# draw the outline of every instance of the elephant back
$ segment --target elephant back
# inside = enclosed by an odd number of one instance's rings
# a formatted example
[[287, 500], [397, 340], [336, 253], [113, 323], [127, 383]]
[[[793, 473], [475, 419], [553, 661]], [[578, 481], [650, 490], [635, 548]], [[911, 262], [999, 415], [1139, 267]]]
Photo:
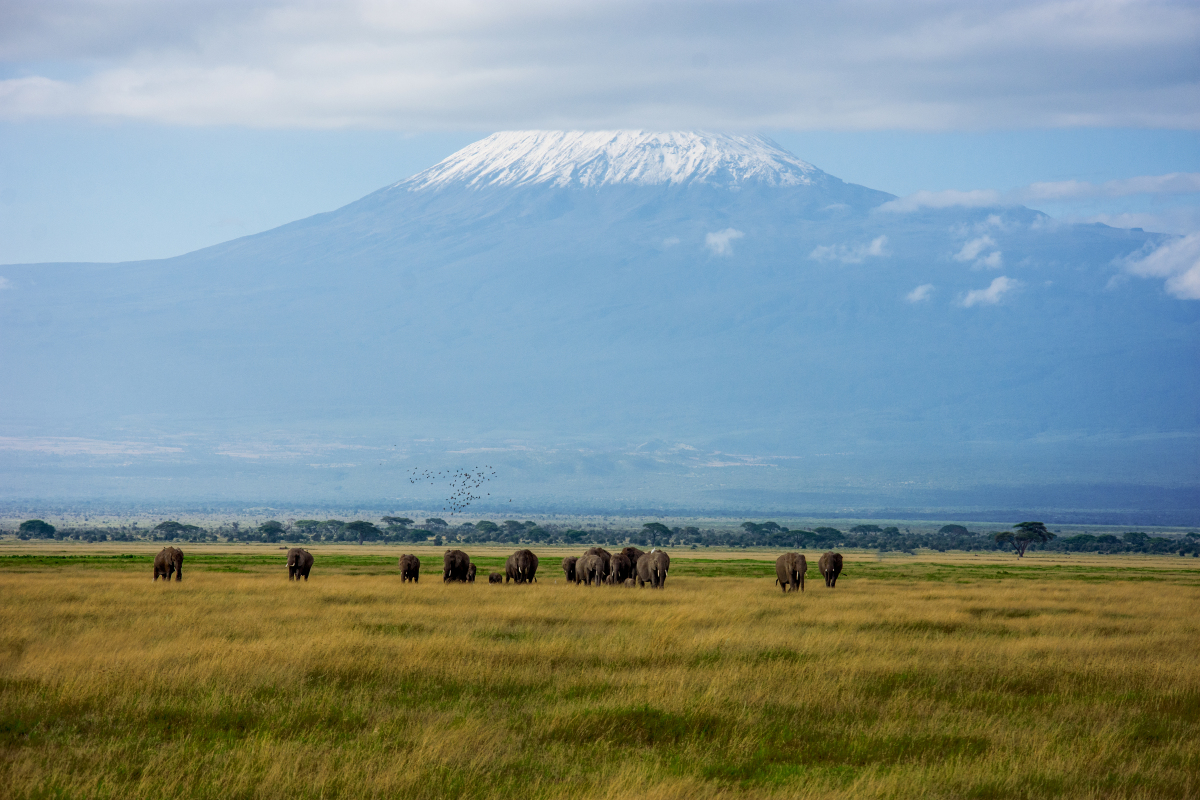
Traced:
[[632, 568], [635, 568], [638, 560], [645, 552], [636, 547], [628, 546], [620, 550], [620, 554], [625, 556], [629, 561]]

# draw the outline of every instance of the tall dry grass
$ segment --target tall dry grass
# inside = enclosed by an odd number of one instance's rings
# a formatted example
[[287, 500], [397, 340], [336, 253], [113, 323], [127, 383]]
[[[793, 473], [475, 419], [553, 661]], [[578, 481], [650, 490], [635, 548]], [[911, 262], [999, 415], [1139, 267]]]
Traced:
[[146, 573], [76, 569], [0, 574], [0, 793], [15, 797], [720, 797], [1194, 797], [1200, 795], [1200, 587], [1170, 582], [986, 581], [963, 583], [845, 580], [833, 591], [811, 581], [805, 594], [782, 596], [769, 579], [671, 578], [665, 591], [575, 587], [555, 582], [551, 564], [537, 586], [444, 585], [427, 574], [419, 585], [400, 585], [398, 575], [320, 574], [306, 584], [288, 584], [286, 574], [186, 571], [183, 584], [153, 584]]

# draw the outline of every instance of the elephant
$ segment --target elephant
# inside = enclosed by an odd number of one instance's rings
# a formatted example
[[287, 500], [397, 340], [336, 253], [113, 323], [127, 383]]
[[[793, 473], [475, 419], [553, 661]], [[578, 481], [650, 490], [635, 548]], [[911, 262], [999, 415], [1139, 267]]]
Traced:
[[408, 581], [415, 583], [419, 581], [420, 560], [417, 556], [410, 554], [403, 554], [399, 560], [399, 566], [401, 573], [402, 583]]
[[637, 565], [637, 578], [639, 586], [644, 587], [645, 583], [650, 583], [651, 588], [664, 588], [670, 561], [668, 555], [663, 551], [655, 549], [641, 556]]
[[633, 574], [634, 570], [633, 562], [622, 552], [613, 555], [610, 560], [608, 580], [614, 585], [621, 585]]
[[443, 582], [467, 582], [470, 561], [468, 555], [463, 551], [455, 549], [444, 551]]
[[165, 581], [169, 581], [173, 572], [178, 583], [182, 578], [182, 566], [184, 555], [181, 550], [172, 546], [167, 546], [156, 555], [153, 564], [153, 580], [157, 581], [161, 576]]
[[469, 564], [467, 574], [467, 582], [473, 583], [475, 580], [477, 572], [476, 566], [473, 562]]
[[288, 557], [287, 562], [289, 574], [289, 581], [294, 580], [299, 581], [302, 577], [307, 582], [313, 563], [313, 556], [306, 550], [299, 548], [293, 548], [288, 551]]
[[576, 581], [582, 583], [600, 585], [604, 578], [604, 561], [598, 554], [586, 554], [576, 563]]
[[826, 552], [819, 558], [819, 569], [825, 580], [826, 586], [830, 588], [835, 588], [837, 579], [842, 570], [843, 560], [841, 553]]
[[603, 567], [600, 577], [605, 579], [609, 573], [611, 557], [611, 555], [608, 551], [600, 547], [592, 547], [587, 550], [585, 555], [596, 555], [602, 559]]
[[563, 558], [562, 567], [565, 574], [567, 582], [575, 582], [576, 580], [575, 576], [576, 564], [579, 559], [573, 556]]
[[631, 546], [627, 546], [620, 551], [620, 553], [628, 558], [631, 566], [631, 570], [635, 570], [638, 559], [645, 553], [637, 547]]
[[624, 586], [633, 588], [637, 586], [637, 582], [636, 578], [630, 577], [624, 582]]
[[807, 566], [805, 555], [792, 552], [779, 556], [776, 562], [776, 568], [777, 578], [776, 583], [780, 585], [785, 594], [789, 588], [794, 592], [798, 589], [803, 593]]
[[504, 582], [504, 576], [497, 572], [493, 572], [488, 575], [488, 579], [489, 583], [494, 584], [500, 584]]
[[518, 583], [535, 583], [535, 577], [539, 562], [536, 555], [526, 548], [517, 551], [506, 560], [505, 573], [505, 581], [512, 580]]

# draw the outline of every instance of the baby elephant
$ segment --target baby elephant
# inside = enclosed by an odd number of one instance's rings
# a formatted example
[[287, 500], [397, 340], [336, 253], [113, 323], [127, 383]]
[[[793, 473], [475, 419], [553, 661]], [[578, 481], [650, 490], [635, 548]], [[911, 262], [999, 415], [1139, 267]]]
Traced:
[[288, 551], [288, 557], [287, 562], [289, 574], [289, 581], [294, 580], [299, 581], [302, 577], [307, 582], [313, 563], [313, 558], [312, 554], [301, 548], [293, 548]]
[[473, 583], [475, 580], [477, 572], [476, 565], [470, 563], [468, 567], [467, 576], [467, 581]]
[[805, 555], [792, 552], [779, 556], [776, 562], [776, 568], [777, 578], [776, 583], [780, 585], [785, 594], [790, 587], [794, 593], [797, 589], [803, 593], [807, 565]]
[[504, 577], [501, 573], [493, 572], [488, 575], [488, 582], [491, 584], [502, 584], [504, 581]]
[[401, 578], [402, 582], [419, 582], [419, 578], [420, 562], [417, 556], [410, 554], [403, 554], [399, 560], [399, 568], [401, 572]]
[[161, 576], [166, 582], [170, 580], [172, 573], [174, 573], [176, 582], [181, 581], [182, 575], [183, 552], [179, 549], [172, 546], [167, 546], [154, 558], [153, 571], [153, 580], [157, 581]]
[[843, 560], [841, 553], [827, 552], [821, 556], [819, 563], [819, 569], [825, 580], [826, 586], [830, 588], [835, 588], [837, 578], [842, 570]]

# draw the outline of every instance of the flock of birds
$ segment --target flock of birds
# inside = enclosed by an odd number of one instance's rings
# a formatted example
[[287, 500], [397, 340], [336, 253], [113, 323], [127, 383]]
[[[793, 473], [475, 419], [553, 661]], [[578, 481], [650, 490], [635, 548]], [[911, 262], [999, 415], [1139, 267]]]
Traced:
[[[488, 464], [483, 469], [477, 466], [470, 470], [462, 469], [434, 471], [429, 469], [415, 468], [410, 471], [409, 478], [411, 485], [428, 481], [435, 484], [443, 480], [448, 481], [451, 494], [445, 499], [446, 505], [442, 510], [455, 514], [465, 510], [471, 503], [484, 497], [475, 493], [497, 475]], [[488, 491], [485, 496], [491, 496]]]

